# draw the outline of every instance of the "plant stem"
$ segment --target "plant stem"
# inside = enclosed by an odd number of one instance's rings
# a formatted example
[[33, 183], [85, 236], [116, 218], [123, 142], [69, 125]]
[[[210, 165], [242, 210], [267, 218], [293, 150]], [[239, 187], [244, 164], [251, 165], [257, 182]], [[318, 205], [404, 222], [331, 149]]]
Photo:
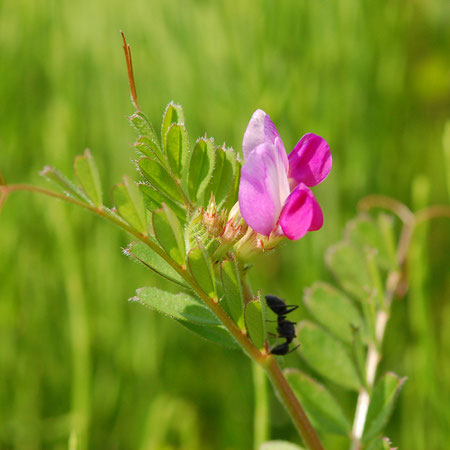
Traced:
[[381, 351], [386, 325], [390, 315], [390, 309], [394, 295], [397, 290], [402, 278], [402, 271], [413, 233], [414, 227], [414, 216], [403, 209], [404, 221], [396, 256], [398, 269], [390, 272], [387, 279], [383, 305], [379, 306], [376, 316], [375, 327], [375, 340], [369, 344], [366, 362], [366, 387], [361, 387], [358, 397], [354, 420], [353, 424], [350, 450], [359, 450], [363, 447], [361, 441], [366, 421], [370, 400], [370, 396], [369, 392], [372, 388], [374, 384], [378, 365], [381, 359]]
[[[233, 321], [218, 303], [217, 300], [208, 296], [189, 272], [174, 261], [155, 243], [145, 235], [132, 228], [118, 216], [111, 211], [105, 208], [100, 209], [92, 205], [53, 191], [31, 185], [21, 184], [14, 185], [0, 185], [0, 190], [2, 202], [11, 192], [20, 191], [30, 191], [57, 198], [81, 207], [109, 220], [149, 246], [152, 250], [160, 256], [175, 270], [182, 276], [195, 292], [214, 313], [240, 345], [250, 358], [265, 369], [279, 395], [280, 399], [289, 413], [293, 422], [307, 447], [311, 450], [324, 450], [317, 435], [293, 391], [284, 376], [274, 356], [256, 348], [247, 336]], [[250, 285], [246, 285], [245, 293], [251, 293]]]
[[283, 374], [275, 358], [273, 356], [270, 363], [266, 368], [267, 373], [279, 396], [280, 400], [284, 405], [303, 440], [304, 444], [311, 450], [323, 450], [323, 447], [316, 433], [299, 402]]
[[253, 381], [254, 389], [254, 449], [258, 450], [263, 443], [269, 439], [269, 411], [268, 404], [267, 381], [266, 375], [263, 368], [254, 362], [252, 362]]
[[[366, 383], [368, 388], [371, 389], [374, 384], [377, 369], [381, 356], [379, 350], [382, 344], [385, 329], [388, 318], [388, 312], [381, 310], [377, 312], [376, 325], [376, 338], [377, 342], [369, 344], [366, 362]], [[352, 432], [352, 437], [351, 450], [359, 450], [361, 447], [361, 441], [367, 416], [370, 399], [369, 393], [365, 387], [362, 387], [359, 392], [356, 409]]]

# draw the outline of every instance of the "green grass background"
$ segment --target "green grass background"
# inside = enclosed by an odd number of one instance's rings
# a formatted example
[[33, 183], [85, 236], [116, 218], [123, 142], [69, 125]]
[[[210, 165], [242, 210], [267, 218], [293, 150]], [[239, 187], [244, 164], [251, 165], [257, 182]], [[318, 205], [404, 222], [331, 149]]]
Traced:
[[[97, 160], [105, 192], [125, 174], [136, 174], [130, 160], [134, 135], [125, 117], [132, 113], [119, 31], [123, 28], [132, 47], [140, 105], [158, 127], [165, 105], [172, 99], [184, 106], [191, 141], [205, 133], [239, 150], [247, 121], [257, 107], [270, 113], [289, 150], [303, 133], [312, 131], [328, 139], [335, 163], [328, 181], [314, 190], [325, 212], [325, 228], [258, 262], [253, 278], [254, 286], [299, 303], [303, 289], [317, 279], [331, 279], [323, 263], [323, 251], [340, 237], [345, 222], [355, 214], [357, 201], [370, 192], [393, 196], [414, 208], [449, 201], [442, 138], [449, 107], [449, 9], [446, 0], [425, 1], [319, 0], [163, 0], [96, 0], [3, 0], [0, 4], [0, 168], [9, 182], [45, 183], [37, 173], [47, 163], [70, 175], [73, 157], [89, 146]], [[74, 207], [28, 193], [12, 194], [0, 217], [0, 449], [76, 448], [109, 449], [250, 449], [252, 445], [252, 387], [249, 361], [242, 355], [202, 341], [168, 319], [126, 301], [139, 287], [160, 282], [120, 253], [129, 240], [120, 230]], [[386, 433], [403, 449], [446, 449], [450, 440], [450, 298], [448, 221], [436, 220], [417, 231], [410, 259], [411, 290], [407, 298], [395, 304], [387, 332], [382, 367], [409, 378]], [[271, 401], [272, 437], [297, 440], [296, 433], [275, 398]], [[345, 448], [340, 440], [327, 440], [328, 448]], [[351, 418], [350, 399], [346, 397], [347, 413]]]

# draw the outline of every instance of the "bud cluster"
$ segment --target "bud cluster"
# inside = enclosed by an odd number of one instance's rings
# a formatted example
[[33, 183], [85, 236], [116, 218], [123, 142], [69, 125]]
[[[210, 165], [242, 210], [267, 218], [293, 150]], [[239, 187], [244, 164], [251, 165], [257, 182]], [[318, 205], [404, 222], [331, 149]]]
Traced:
[[216, 252], [217, 255], [222, 255], [228, 251], [233, 250], [240, 260], [248, 260], [260, 253], [274, 249], [285, 236], [274, 232], [268, 237], [256, 232], [247, 225], [241, 214], [238, 201], [232, 208], [227, 216], [225, 209], [218, 212], [216, 202], [212, 194], [210, 201], [206, 210], [202, 210], [202, 224], [211, 238], [215, 238], [220, 242]]

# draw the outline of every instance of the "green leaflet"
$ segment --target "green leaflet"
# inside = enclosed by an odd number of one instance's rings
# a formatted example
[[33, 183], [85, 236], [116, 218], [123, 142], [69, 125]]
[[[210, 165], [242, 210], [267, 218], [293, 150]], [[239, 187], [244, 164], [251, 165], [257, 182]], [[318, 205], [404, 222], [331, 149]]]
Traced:
[[[363, 248], [367, 246], [376, 250], [377, 254], [377, 261], [384, 269], [391, 269], [395, 268], [396, 262], [395, 254], [383, 234], [383, 227], [367, 214], [361, 214], [347, 224], [344, 236], [358, 247]], [[392, 219], [389, 224], [392, 228]], [[387, 225], [389, 221], [384, 224]]]
[[136, 301], [158, 312], [169, 316], [177, 320], [191, 322], [205, 326], [215, 326], [220, 324], [215, 315], [199, 300], [195, 297], [186, 293], [181, 293], [175, 294], [161, 290], [155, 287], [144, 287], [137, 290], [137, 295], [130, 300]]
[[74, 168], [75, 174], [83, 190], [94, 205], [98, 207], [102, 207], [102, 190], [100, 178], [98, 170], [94, 160], [89, 150], [87, 148], [83, 155], [78, 155], [74, 161]]
[[167, 167], [167, 162], [164, 155], [161, 150], [158, 144], [146, 136], [140, 136], [135, 144], [136, 149], [141, 153], [146, 156], [160, 162], [164, 167]]
[[262, 349], [264, 348], [265, 341], [266, 337], [265, 322], [265, 318], [263, 314], [263, 308], [259, 296], [259, 294], [257, 298], [247, 303], [245, 307], [245, 322], [247, 329], [250, 338], [257, 348]]
[[180, 223], [174, 212], [165, 204], [162, 204], [162, 208], [158, 210], [153, 211], [153, 228], [156, 238], [160, 244], [166, 251], [173, 260], [177, 262], [181, 266], [185, 267], [185, 245], [182, 228]]
[[123, 176], [123, 183], [116, 185], [113, 189], [113, 198], [118, 212], [122, 218], [134, 228], [143, 234], [147, 234], [147, 221], [145, 204], [138, 186], [134, 180], [128, 176]]
[[347, 435], [351, 429], [350, 424], [336, 400], [324, 386], [299, 370], [293, 369], [286, 369], [284, 372], [288, 381], [304, 408], [314, 427], [323, 432], [343, 435]]
[[160, 147], [159, 145], [157, 136], [155, 132], [151, 123], [144, 113], [140, 111], [136, 111], [129, 119], [132, 124], [140, 135], [144, 136], [150, 140], [160, 151]]
[[161, 129], [161, 135], [164, 149], [166, 146], [167, 133], [169, 129], [172, 124], [184, 124], [185, 122], [184, 113], [181, 105], [176, 104], [172, 102], [167, 106], [163, 116], [162, 124]]
[[194, 278], [200, 286], [209, 297], [217, 300], [216, 286], [214, 272], [211, 260], [200, 242], [198, 242], [198, 246], [190, 250], [188, 254], [188, 264], [190, 271]]
[[363, 436], [363, 442], [367, 442], [374, 438], [379, 433], [380, 433], [386, 424], [391, 414], [395, 404], [396, 399], [406, 379], [407, 378], [401, 378], [392, 372], [388, 372], [376, 383], [372, 393], [366, 420]]
[[170, 199], [160, 192], [156, 190], [151, 186], [145, 183], [139, 183], [139, 188], [143, 197], [145, 205], [147, 210], [152, 211], [161, 208], [163, 203], [166, 203], [174, 212], [177, 216], [182, 222], [186, 221], [186, 211], [184, 207]]
[[181, 180], [182, 170], [186, 163], [189, 148], [188, 135], [184, 125], [178, 124], [172, 124], [169, 129], [166, 136], [166, 152], [169, 165], [175, 177], [179, 180]]
[[150, 158], [143, 157], [138, 162], [138, 166], [142, 174], [155, 189], [160, 192], [163, 196], [180, 203], [183, 204], [184, 199], [176, 182], [164, 167], [157, 161]]
[[349, 352], [342, 343], [316, 325], [306, 321], [299, 322], [297, 330], [297, 337], [301, 345], [299, 352], [308, 364], [318, 373], [322, 376], [348, 389], [358, 390], [360, 386], [358, 374]]
[[55, 185], [66, 195], [82, 201], [87, 202], [88, 200], [84, 192], [69, 179], [55, 168], [49, 166], [45, 166], [43, 170], [39, 174], [44, 177]]
[[214, 162], [215, 154], [214, 141], [211, 139], [200, 138], [196, 143], [192, 151], [187, 169], [186, 180], [187, 178], [187, 190], [191, 201], [195, 204], [201, 206], [206, 206], [206, 203], [209, 201], [210, 193], [205, 193], [214, 169]]
[[220, 209], [225, 205], [227, 200], [233, 195], [234, 183], [237, 171], [237, 166], [236, 155], [233, 149], [225, 149], [221, 147], [218, 147], [215, 152], [215, 164], [210, 183], [206, 191], [207, 193], [211, 191], [214, 195], [218, 209]]
[[132, 242], [124, 251], [125, 254], [138, 261], [161, 276], [171, 281], [184, 287], [188, 287], [184, 279], [160, 256], [145, 244], [139, 241], [137, 242]]
[[222, 284], [224, 292], [224, 297], [222, 301], [226, 307], [232, 319], [241, 329], [245, 329], [244, 316], [244, 301], [241, 284], [240, 276], [236, 261], [233, 259], [231, 260], [227, 260], [222, 262], [220, 271]]
[[323, 282], [316, 282], [310, 289], [306, 290], [305, 295], [304, 302], [310, 313], [319, 323], [332, 332], [336, 337], [349, 344], [353, 341], [353, 328], [361, 330], [364, 328], [362, 316], [352, 301], [347, 296], [328, 284]]
[[349, 293], [363, 302], [367, 299], [373, 287], [367, 270], [366, 257], [364, 251], [345, 241], [342, 241], [337, 244], [329, 248], [326, 254], [326, 261], [329, 268], [343, 288]]

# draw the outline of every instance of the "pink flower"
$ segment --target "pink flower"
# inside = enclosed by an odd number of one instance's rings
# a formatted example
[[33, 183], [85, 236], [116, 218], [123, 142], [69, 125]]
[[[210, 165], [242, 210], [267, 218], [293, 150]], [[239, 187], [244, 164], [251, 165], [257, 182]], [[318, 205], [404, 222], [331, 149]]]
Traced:
[[252, 117], [243, 138], [243, 153], [245, 161], [242, 168], [239, 190], [239, 205], [242, 216], [247, 224], [255, 231], [266, 236], [273, 234], [283, 235], [292, 240], [300, 239], [309, 231], [316, 231], [323, 226], [323, 216], [322, 211], [309, 186], [314, 186], [322, 182], [329, 174], [333, 162], [328, 144], [324, 139], [312, 133], [303, 136], [288, 156], [277, 130], [267, 114], [261, 110], [256, 110]]

